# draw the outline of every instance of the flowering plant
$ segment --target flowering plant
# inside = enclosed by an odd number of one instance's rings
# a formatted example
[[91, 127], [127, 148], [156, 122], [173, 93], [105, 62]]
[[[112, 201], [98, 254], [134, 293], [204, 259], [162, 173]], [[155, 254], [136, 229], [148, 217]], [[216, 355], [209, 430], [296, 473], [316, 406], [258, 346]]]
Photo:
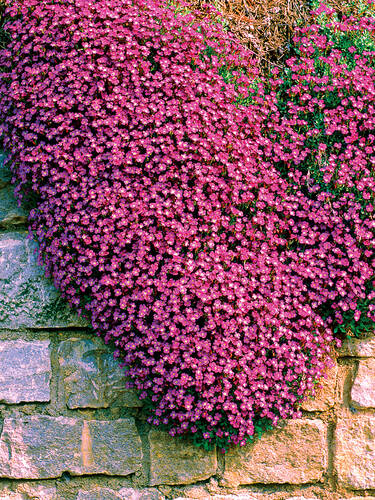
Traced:
[[[356, 196], [346, 175], [339, 196], [327, 188], [336, 180], [324, 179], [327, 150], [318, 125], [310, 131], [309, 105], [319, 106], [321, 100], [306, 102], [312, 73], [305, 42], [311, 34], [313, 46], [320, 27], [307, 28], [294, 40], [302, 60], [290, 59], [285, 75], [262, 81], [250, 53], [225, 30], [216, 11], [208, 6], [204, 19], [175, 3], [160, 6], [156, 0], [50, 0], [16, 0], [6, 11], [10, 18], [5, 27], [12, 41], [0, 54], [1, 136], [15, 180], [17, 196], [30, 205], [30, 229], [39, 242], [39, 259], [71, 305], [90, 317], [94, 331], [110, 343], [148, 411], [148, 421], [176, 435], [189, 434], [197, 445], [226, 447], [232, 443], [242, 445], [282, 418], [299, 416], [298, 404], [331, 363], [332, 329], [346, 319], [341, 311], [352, 310], [356, 322], [365, 300], [371, 300], [372, 256], [371, 210]], [[362, 193], [371, 189], [370, 175], [358, 173], [358, 182], [365, 182]], [[314, 153], [319, 164], [311, 174]], [[370, 303], [366, 317], [373, 322]], [[332, 81], [332, 93], [339, 80]]]

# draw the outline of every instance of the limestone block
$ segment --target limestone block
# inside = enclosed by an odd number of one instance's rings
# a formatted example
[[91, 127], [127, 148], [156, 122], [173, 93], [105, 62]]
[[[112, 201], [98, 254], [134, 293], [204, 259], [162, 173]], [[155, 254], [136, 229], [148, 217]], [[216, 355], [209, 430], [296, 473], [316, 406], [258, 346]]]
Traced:
[[335, 398], [335, 393], [337, 377], [338, 367], [336, 363], [332, 368], [329, 369], [325, 377], [321, 378], [319, 382], [319, 386], [316, 391], [314, 398], [310, 398], [302, 403], [301, 408], [306, 411], [323, 411], [331, 408], [334, 406]]
[[171, 485], [184, 484], [189, 484], [206, 479], [215, 474], [217, 466], [216, 450], [208, 451], [196, 447], [187, 440], [171, 437], [168, 433], [156, 430], [151, 430], [149, 434], [150, 450], [150, 485], [167, 484]]
[[339, 352], [339, 356], [344, 357], [361, 357], [365, 358], [370, 357], [375, 357], [375, 335], [367, 338], [352, 338], [346, 339], [343, 343], [341, 348]]
[[50, 484], [45, 484], [41, 485], [30, 483], [19, 483], [18, 485], [16, 484], [11, 487], [6, 487], [0, 488], [0, 500], [58, 500], [57, 492], [56, 487]]
[[42, 415], [35, 415], [19, 418], [5, 418], [0, 441], [0, 477], [5, 477], [17, 479], [34, 479], [59, 477], [65, 470], [74, 475], [90, 474], [127, 475], [140, 469], [142, 459], [141, 442], [133, 419], [121, 419], [113, 421], [87, 421], [65, 417], [54, 417]]
[[353, 384], [351, 392], [351, 399], [353, 407], [362, 408], [375, 408], [375, 358], [369, 358], [360, 361], [358, 367], [358, 371]]
[[79, 318], [61, 297], [59, 293], [55, 288], [52, 280], [45, 278], [43, 268], [37, 265], [37, 260], [35, 252], [36, 244], [27, 238], [26, 233], [18, 232], [0, 234], [0, 328], [17, 329], [21, 327], [54, 327], [83, 326], [87, 325], [87, 321]]
[[143, 489], [125, 488], [121, 488], [118, 492], [110, 488], [95, 487], [89, 490], [84, 490], [80, 489], [76, 498], [76, 500], [158, 500], [162, 498], [157, 489], [150, 488]]
[[226, 462], [224, 476], [224, 485], [236, 487], [240, 485], [260, 483], [281, 483], [300, 484], [321, 481], [327, 466], [327, 425], [318, 419], [298, 419], [287, 421], [280, 427], [262, 436], [260, 440], [242, 447], [231, 448], [226, 455]]
[[126, 379], [124, 372], [119, 366], [118, 361], [114, 359], [112, 352], [102, 339], [95, 337], [91, 339], [71, 339], [60, 343], [58, 350], [58, 357], [60, 368], [59, 386], [68, 407], [72, 409], [79, 408], [106, 408], [115, 404], [130, 407], [142, 406], [134, 391], [125, 388]]
[[50, 389], [51, 367], [49, 349], [49, 341], [34, 341], [28, 342], [21, 340], [15, 341], [0, 341], [0, 401], [10, 404], [24, 402], [48, 402], [50, 399]]
[[349, 413], [344, 413], [338, 420], [336, 430], [336, 467], [340, 484], [346, 487], [358, 490], [365, 489], [375, 489], [375, 416], [363, 415], [354, 415]]
[[28, 216], [28, 212], [23, 208], [18, 206], [17, 200], [14, 195], [14, 187], [8, 185], [0, 189], [0, 228], [7, 228], [15, 226], [25, 225], [27, 221]]

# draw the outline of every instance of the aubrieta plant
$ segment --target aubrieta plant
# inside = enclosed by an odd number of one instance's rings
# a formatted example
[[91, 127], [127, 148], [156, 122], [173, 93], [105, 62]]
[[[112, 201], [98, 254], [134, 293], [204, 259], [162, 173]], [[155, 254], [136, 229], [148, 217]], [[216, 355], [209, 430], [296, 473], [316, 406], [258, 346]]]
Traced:
[[[297, 58], [290, 59], [285, 75], [276, 75], [263, 82], [251, 54], [225, 30], [216, 11], [208, 6], [204, 19], [180, 2], [161, 3], [154, 0], [16, 0], [8, 7], [6, 30], [12, 41], [0, 54], [0, 132], [19, 198], [30, 205], [30, 230], [39, 243], [39, 260], [69, 303], [90, 318], [95, 333], [114, 346], [115, 354], [144, 403], [150, 423], [178, 436], [188, 434], [197, 445], [227, 449], [230, 444], [242, 445], [282, 419], [299, 417], [299, 404], [330, 365], [335, 328], [345, 321], [348, 309], [357, 325], [366, 317], [371, 324], [373, 226], [367, 193], [371, 187], [370, 155], [362, 154], [355, 165], [357, 174], [333, 174], [344, 182], [334, 191], [336, 178], [323, 179], [330, 171], [328, 126], [336, 127], [335, 106], [308, 99], [310, 81], [315, 78], [339, 93], [344, 82], [334, 76], [343, 70], [336, 65], [328, 76], [322, 59], [322, 76], [314, 72], [308, 47], [318, 45], [330, 62], [337, 55], [328, 38], [313, 39], [319, 31], [332, 29], [324, 24], [306, 28], [295, 38]], [[370, 99], [375, 95], [353, 77], [348, 88], [366, 96], [367, 120], [371, 121]], [[373, 86], [367, 52], [359, 67], [345, 69], [345, 76], [365, 74]], [[323, 110], [320, 125], [310, 124], [310, 105]], [[342, 141], [345, 155], [351, 142]]]
[[278, 170], [292, 185], [298, 186], [310, 200], [324, 199], [331, 221], [324, 234], [317, 234], [311, 213], [306, 221], [311, 227], [310, 241], [306, 241], [304, 253], [308, 252], [310, 260], [325, 267], [324, 276], [316, 276], [307, 286], [315, 289], [317, 310], [336, 332], [345, 333], [349, 330], [357, 336], [373, 330], [375, 317], [374, 204], [375, 181], [374, 174], [375, 133], [375, 27], [374, 8], [371, 3], [362, 7], [360, 16], [343, 17], [328, 6], [316, 4], [313, 13], [316, 23], [297, 30], [294, 51], [279, 79], [268, 82], [275, 92], [279, 116], [273, 115], [269, 123], [272, 139], [276, 144], [275, 156]]

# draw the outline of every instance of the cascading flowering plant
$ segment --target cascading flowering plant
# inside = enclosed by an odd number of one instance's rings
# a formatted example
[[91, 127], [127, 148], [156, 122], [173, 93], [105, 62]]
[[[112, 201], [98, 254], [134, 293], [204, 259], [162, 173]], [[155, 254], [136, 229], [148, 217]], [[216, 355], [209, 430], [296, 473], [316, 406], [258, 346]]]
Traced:
[[[363, 303], [371, 299], [373, 232], [371, 213], [348, 185], [338, 197], [319, 176], [330, 173], [324, 139], [335, 124], [332, 111], [322, 118], [326, 128], [310, 127], [310, 105], [321, 107], [321, 97], [309, 105], [308, 86], [313, 80], [311, 50], [316, 41], [319, 26], [302, 30], [295, 40], [302, 60], [290, 59], [287, 73], [262, 82], [251, 54], [222, 27], [218, 13], [208, 6], [205, 19], [175, 4], [163, 5], [153, 0], [15, 0], [7, 10], [10, 45], [0, 53], [0, 132], [19, 198], [30, 205], [30, 230], [39, 243], [39, 258], [68, 302], [91, 319], [94, 332], [113, 344], [116, 354], [145, 404], [149, 422], [167, 430], [173, 435], [190, 435], [195, 443], [226, 449], [231, 443], [242, 445], [281, 418], [299, 417], [298, 405], [331, 363], [332, 330], [349, 308], [356, 319]], [[368, 193], [368, 174], [357, 173]], [[335, 89], [339, 80], [333, 75], [325, 84]], [[316, 158], [318, 168], [312, 172], [309, 166]], [[364, 155], [360, 157], [357, 168], [363, 167]], [[370, 305], [366, 317], [373, 322]], [[374, 93], [368, 92], [368, 107]], [[310, 143], [317, 140], [316, 152]]]

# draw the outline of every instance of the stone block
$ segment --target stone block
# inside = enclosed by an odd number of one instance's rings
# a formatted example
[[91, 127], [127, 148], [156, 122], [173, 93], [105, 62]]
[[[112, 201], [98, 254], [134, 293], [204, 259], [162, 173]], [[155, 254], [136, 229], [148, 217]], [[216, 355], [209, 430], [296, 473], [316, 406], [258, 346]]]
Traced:
[[344, 412], [338, 420], [336, 430], [336, 454], [335, 463], [339, 482], [342, 486], [357, 490], [368, 489], [375, 489], [375, 416], [365, 415], [354, 415], [348, 412]]
[[19, 483], [21, 484], [15, 485], [11, 488], [6, 487], [0, 489], [0, 500], [59, 500], [57, 495], [57, 491], [55, 487], [51, 485], [37, 485], [25, 483]]
[[14, 187], [8, 185], [0, 189], [0, 228], [8, 228], [16, 226], [24, 225], [27, 223], [28, 213], [24, 208], [18, 206], [17, 200], [14, 195]]
[[65, 417], [55, 417], [40, 415], [33, 415], [20, 418], [5, 418], [0, 441], [0, 477], [4, 477], [16, 479], [35, 479], [59, 477], [65, 471], [73, 475], [94, 474], [121, 475], [125, 476], [140, 469], [142, 457], [141, 442], [133, 419], [121, 419], [113, 421], [88, 421]]
[[297, 419], [284, 422], [280, 427], [263, 435], [260, 440], [242, 447], [236, 447], [229, 450], [226, 456], [223, 483], [226, 486], [236, 487], [242, 485], [260, 483], [280, 483], [301, 484], [321, 481], [327, 466], [327, 425], [318, 419]]
[[79, 318], [61, 297], [59, 292], [55, 288], [52, 280], [45, 277], [43, 268], [37, 265], [37, 260], [35, 252], [36, 244], [27, 238], [27, 234], [19, 232], [0, 234], [0, 328], [15, 329], [26, 327], [36, 328], [41, 327], [62, 327], [87, 326], [87, 321]]
[[0, 341], [0, 401], [10, 404], [25, 402], [48, 402], [50, 399], [50, 389], [51, 367], [49, 349], [49, 341], [32, 341], [28, 342], [21, 340], [15, 341]]
[[181, 484], [188, 484], [207, 479], [216, 473], [217, 465], [216, 450], [208, 451], [196, 447], [186, 439], [171, 437], [168, 433], [156, 430], [151, 430], [149, 434], [150, 450], [150, 483], [152, 486], [160, 484], [176, 485]]
[[126, 379], [124, 372], [119, 366], [119, 362], [115, 359], [109, 347], [98, 336], [91, 339], [71, 339], [60, 343], [58, 350], [58, 359], [60, 367], [59, 386], [67, 406], [71, 409], [82, 408], [105, 408], [116, 405], [131, 407], [141, 406], [141, 402], [137, 398], [135, 392], [125, 388]]
[[359, 408], [375, 408], [375, 358], [367, 358], [359, 361], [358, 370], [351, 391], [351, 401], [353, 406]]
[[301, 408], [306, 411], [324, 411], [329, 409], [333, 407], [335, 402], [335, 393], [337, 377], [338, 367], [336, 363], [333, 367], [328, 370], [325, 377], [321, 378], [319, 382], [319, 386], [316, 391], [314, 398], [308, 398], [302, 403]]
[[342, 345], [338, 353], [340, 357], [361, 357], [365, 358], [370, 357], [375, 357], [375, 335], [367, 338], [350, 338], [345, 340]]
[[118, 492], [110, 488], [97, 487], [89, 490], [79, 490], [77, 495], [76, 500], [158, 500], [162, 498], [157, 489], [150, 488], [143, 489], [125, 488], [121, 488]]
[[6, 156], [4, 152], [0, 150], [0, 189], [9, 185], [11, 181], [12, 176], [8, 166], [4, 166], [4, 161]]

